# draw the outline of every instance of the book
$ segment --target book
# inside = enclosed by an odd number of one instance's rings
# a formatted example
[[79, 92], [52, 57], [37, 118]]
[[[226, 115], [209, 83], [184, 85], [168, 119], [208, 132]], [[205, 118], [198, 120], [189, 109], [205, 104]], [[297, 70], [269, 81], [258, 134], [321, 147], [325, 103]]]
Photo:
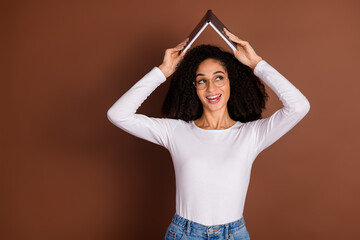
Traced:
[[205, 29], [209, 24], [223, 39], [230, 47], [234, 52], [237, 48], [237, 43], [232, 41], [228, 37], [225, 33], [223, 29], [224, 28], [231, 32], [215, 15], [212, 11], [213, 10], [209, 9], [204, 16], [189, 35], [189, 40], [187, 44], [182, 51], [179, 52], [179, 55], [181, 52], [185, 52], [190, 48], [192, 44], [200, 35]]

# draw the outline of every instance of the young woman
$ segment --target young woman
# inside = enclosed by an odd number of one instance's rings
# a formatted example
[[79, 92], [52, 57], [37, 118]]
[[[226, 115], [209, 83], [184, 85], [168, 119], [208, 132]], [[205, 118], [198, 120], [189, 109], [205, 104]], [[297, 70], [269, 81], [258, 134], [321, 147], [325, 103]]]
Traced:
[[[130, 134], [167, 148], [171, 154], [176, 176], [176, 211], [165, 235], [165, 239], [250, 239], [243, 216], [243, 210], [253, 162], [259, 153], [272, 144], [296, 125], [309, 112], [310, 104], [306, 97], [283, 76], [257, 54], [247, 41], [242, 40], [224, 29], [231, 40], [237, 43], [237, 50], [232, 53], [226, 52], [215, 46], [209, 45], [196, 46], [187, 53], [180, 53], [189, 39], [185, 40], [174, 48], [167, 49], [162, 64], [154, 68], [117, 100], [107, 112], [108, 119], [115, 125]], [[165, 118], [155, 118], [135, 113], [145, 99], [162, 83], [172, 75], [170, 87], [162, 108]], [[260, 118], [268, 96], [261, 80], [267, 84], [279, 98], [284, 106], [267, 118]]]

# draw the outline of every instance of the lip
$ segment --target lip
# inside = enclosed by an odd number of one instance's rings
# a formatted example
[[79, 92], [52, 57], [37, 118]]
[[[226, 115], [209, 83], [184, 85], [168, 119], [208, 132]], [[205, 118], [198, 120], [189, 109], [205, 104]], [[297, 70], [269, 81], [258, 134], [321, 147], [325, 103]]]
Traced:
[[[214, 104], [219, 102], [222, 96], [222, 94], [212, 94], [214, 95], [210, 95], [206, 96], [206, 98], [209, 103]], [[213, 97], [214, 96], [220, 96], [218, 97], [213, 100], [208, 99], [207, 97]]]
[[211, 94], [213, 95], [208, 95], [205, 97], [211, 97], [219, 95], [223, 95], [221, 94]]

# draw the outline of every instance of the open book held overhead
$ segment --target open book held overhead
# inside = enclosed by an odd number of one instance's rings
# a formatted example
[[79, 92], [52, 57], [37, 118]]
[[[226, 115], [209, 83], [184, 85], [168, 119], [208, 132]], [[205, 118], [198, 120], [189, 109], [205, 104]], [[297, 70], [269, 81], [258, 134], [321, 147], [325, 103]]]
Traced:
[[230, 47], [233, 51], [235, 51], [237, 46], [236, 43], [229, 39], [229, 38], [224, 32], [223, 28], [225, 28], [231, 32], [215, 15], [212, 11], [213, 10], [209, 9], [204, 16], [193, 30], [189, 36], [189, 41], [188, 43], [183, 50], [178, 53], [185, 52], [191, 47], [192, 44], [200, 35], [205, 29], [208, 25], [212, 26], [215, 31], [219, 34]]

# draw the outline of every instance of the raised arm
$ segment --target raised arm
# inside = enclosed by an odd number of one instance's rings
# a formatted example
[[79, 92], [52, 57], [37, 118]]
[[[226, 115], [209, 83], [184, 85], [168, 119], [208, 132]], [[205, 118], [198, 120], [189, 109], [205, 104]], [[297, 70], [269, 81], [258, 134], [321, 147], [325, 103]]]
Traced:
[[269, 117], [264, 119], [260, 119], [249, 123], [249, 126], [255, 131], [255, 150], [257, 154], [269, 146], [291, 129], [307, 114], [310, 109], [310, 103], [302, 93], [283, 76], [258, 55], [247, 41], [242, 40], [224, 28], [224, 33], [233, 41], [237, 43], [237, 48], [234, 52], [235, 57], [241, 62], [254, 70], [254, 74], [258, 77], [273, 90], [283, 104], [285, 106], [277, 111]]
[[310, 104], [306, 97], [292, 84], [282, 75], [264, 60], [261, 60], [256, 66], [253, 73], [260, 78], [263, 82], [273, 90], [285, 107], [280, 109], [267, 118], [254, 121], [251, 124], [255, 131], [255, 136], [256, 152], [258, 154], [276, 141], [295, 126], [310, 110]]
[[158, 67], [155, 67], [142, 78], [115, 102], [107, 112], [107, 116], [111, 123], [112, 123], [121, 129], [135, 136], [165, 147], [168, 147], [168, 137], [171, 132], [171, 123], [170, 119], [153, 118], [142, 114], [136, 114], [137, 110], [150, 94], [162, 83], [166, 80], [166, 77]]
[[168, 148], [170, 138], [174, 128], [178, 122], [178, 120], [165, 118], [157, 118], [149, 117], [145, 115], [136, 113], [137, 110], [150, 94], [161, 84], [166, 81], [166, 78], [172, 74], [177, 63], [183, 58], [184, 54], [178, 55], [179, 50], [186, 44], [186, 39], [176, 47], [167, 49], [164, 58], [164, 62], [159, 67], [155, 67], [142, 78], [134, 85], [113, 104], [107, 112], [107, 116], [110, 122], [125, 131], [135, 136], [162, 146]]

